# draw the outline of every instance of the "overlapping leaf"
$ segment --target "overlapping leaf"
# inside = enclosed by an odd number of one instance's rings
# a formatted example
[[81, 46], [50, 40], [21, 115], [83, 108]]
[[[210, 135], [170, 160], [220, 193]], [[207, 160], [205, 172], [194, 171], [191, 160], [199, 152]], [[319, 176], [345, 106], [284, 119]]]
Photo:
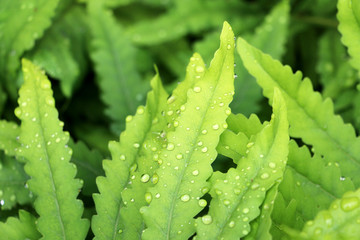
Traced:
[[348, 52], [352, 58], [350, 62], [353, 67], [359, 71], [360, 71], [360, 47], [358, 43], [360, 40], [360, 5], [359, 1], [349, 0], [339, 0], [337, 5], [338, 11], [337, 17], [339, 21], [339, 25], [338, 28], [342, 36], [341, 40], [344, 45], [348, 47]]
[[106, 114], [113, 119], [113, 129], [117, 134], [124, 128], [123, 123], [126, 115], [134, 113], [137, 107], [143, 98], [147, 85], [141, 80], [136, 68], [135, 58], [136, 50], [131, 43], [126, 37], [120, 25], [116, 23], [115, 19], [111, 14], [111, 12], [105, 11], [101, 1], [90, 1], [88, 11], [91, 19], [90, 26], [93, 38], [91, 43], [92, 47], [91, 57], [94, 62], [99, 84], [102, 91], [102, 98], [104, 102], [108, 107]]
[[25, 51], [30, 49], [34, 46], [34, 42], [42, 36], [45, 29], [49, 27], [59, 1], [57, 0], [30, 0], [25, 2], [18, 0], [4, 0], [0, 9], [0, 39], [1, 43], [0, 48], [0, 73], [2, 77], [7, 80], [7, 87], [13, 97], [15, 97], [17, 87], [15, 83], [16, 76], [16, 72], [20, 65], [19, 59]]
[[41, 237], [40, 233], [36, 230], [36, 218], [32, 215], [24, 210], [20, 210], [19, 213], [19, 218], [12, 217], [8, 218], [6, 222], [5, 223], [1, 222], [0, 223], [0, 236], [2, 236], [2, 239], [9, 240], [16, 240], [23, 239], [36, 240], [40, 238]]
[[44, 239], [85, 239], [89, 225], [87, 220], [81, 219], [83, 208], [82, 202], [76, 198], [82, 185], [78, 179], [74, 179], [76, 173], [76, 169], [75, 165], [69, 163], [72, 151], [67, 144], [69, 138], [68, 134], [62, 131], [63, 123], [58, 120], [58, 113], [55, 107], [55, 102], [52, 95], [51, 84], [42, 71], [28, 60], [23, 60], [24, 83], [20, 89], [18, 102], [19, 106], [15, 111], [16, 116], [21, 119], [21, 126], [20, 143], [23, 145], [18, 150], [18, 154], [26, 159], [25, 171], [31, 178], [28, 182], [29, 189], [33, 192], [36, 197], [34, 205], [39, 216], [37, 227]]
[[16, 123], [3, 120], [1, 120], [0, 123], [0, 149], [4, 151], [6, 155], [11, 156], [15, 156], [16, 153], [15, 150], [17, 148], [21, 146], [17, 140], [20, 134], [20, 129], [18, 125]]
[[203, 216], [196, 221], [197, 227], [197, 239], [238, 239], [245, 236], [250, 233], [250, 227], [249, 222], [256, 218], [260, 213], [259, 208], [265, 198], [266, 192], [274, 185], [277, 180], [281, 179], [284, 171], [287, 158], [288, 137], [288, 126], [286, 108], [285, 103], [278, 89], [274, 97], [274, 116], [269, 124], [265, 125], [258, 135], [251, 140], [247, 145], [246, 157], [240, 160], [236, 168], [232, 168], [225, 174], [216, 174], [211, 179], [212, 187], [210, 193], [213, 197], [210, 204], [210, 209], [208, 214]]
[[159, 239], [186, 239], [194, 233], [194, 216], [204, 207], [203, 202], [200, 198], [205, 194], [201, 190], [208, 185], [206, 181], [212, 173], [211, 165], [217, 154], [215, 149], [220, 135], [227, 126], [225, 121], [230, 111], [227, 105], [232, 101], [233, 89], [233, 62], [234, 36], [229, 25], [225, 21], [220, 39], [220, 49], [216, 52], [209, 69], [197, 69], [205, 72], [204, 76], [197, 82], [193, 88], [187, 91], [188, 100], [181, 109], [181, 113], [177, 120], [175, 131], [167, 134], [167, 146], [159, 156], [162, 163], [156, 174], [160, 177], [155, 187], [148, 189], [153, 199], [148, 207], [141, 208], [147, 227], [142, 235], [143, 239], [152, 239], [154, 235]]
[[320, 94], [314, 91], [311, 83], [309, 79], [301, 80], [302, 76], [301, 72], [293, 73], [290, 67], [281, 65], [281, 63], [273, 59], [250, 45], [244, 40], [239, 37], [238, 46], [238, 51], [241, 56], [245, 66], [252, 75], [256, 77], [258, 83], [263, 89], [263, 94], [271, 100], [273, 96], [273, 92], [274, 88], [279, 88], [284, 96], [288, 110], [288, 115], [290, 126], [290, 135], [294, 137], [301, 137], [305, 143], [312, 145], [315, 153], [323, 155], [328, 163], [339, 164], [343, 177], [352, 179], [356, 187], [360, 185], [360, 180], [357, 175], [360, 170], [360, 139], [356, 137], [355, 132], [352, 126], [344, 123], [340, 116], [334, 115], [332, 101], [329, 99], [323, 100]]
[[[153, 132], [159, 126], [155, 126], [160, 122], [160, 127], [163, 128], [163, 124], [161, 124], [164, 120], [156, 118], [158, 114], [158, 111], [162, 112], [161, 106], [166, 102], [167, 94], [162, 87], [160, 79], [157, 74], [151, 82], [153, 89], [148, 95], [146, 107], [140, 106], [137, 110], [137, 115], [126, 117], [126, 129], [120, 136], [120, 142], [109, 142], [109, 148], [112, 156], [112, 160], [103, 160], [103, 166], [106, 176], [97, 178], [97, 183], [100, 193], [94, 196], [97, 213], [92, 220], [92, 228], [95, 235], [95, 239], [121, 239], [124, 233], [127, 239], [133, 239], [142, 227], [141, 221], [136, 214], [130, 218], [124, 219], [121, 214], [122, 208], [129, 204], [128, 210], [123, 210], [125, 215], [137, 208], [139, 203], [143, 202], [144, 194], [140, 194], [140, 198], [134, 198], [126, 199], [131, 194], [122, 193], [127, 187], [132, 188], [132, 181], [136, 181], [141, 180], [146, 183], [150, 183], [155, 181], [155, 176], [148, 174], [139, 176], [134, 174], [138, 167], [141, 167], [138, 172], [154, 170], [144, 168], [139, 159], [150, 161], [148, 164], [156, 166], [157, 162], [151, 161], [151, 155], [155, 153], [164, 139], [161, 136], [161, 132]], [[136, 221], [138, 224], [131, 225]], [[152, 181], [148, 180], [152, 177]]]

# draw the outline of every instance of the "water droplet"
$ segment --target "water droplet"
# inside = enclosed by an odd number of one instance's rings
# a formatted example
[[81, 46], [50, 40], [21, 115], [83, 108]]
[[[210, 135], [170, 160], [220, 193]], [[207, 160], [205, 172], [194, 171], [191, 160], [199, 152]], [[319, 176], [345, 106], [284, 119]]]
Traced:
[[223, 202], [224, 205], [227, 206], [231, 204], [231, 201], [227, 199], [226, 198]]
[[5, 203], [3, 199], [1, 200], [0, 201], [0, 205], [2, 205], [2, 207]]
[[345, 181], [346, 178], [344, 176], [340, 176], [340, 181]]
[[142, 115], [144, 112], [144, 108], [145, 107], [142, 106], [138, 107], [137, 112], [137, 114]]
[[181, 111], [184, 112], [186, 108], [185, 105], [182, 105], [180, 108]]
[[340, 206], [342, 210], [347, 212], [355, 209], [355, 208], [359, 207], [360, 203], [359, 198], [357, 197], [343, 197], [345, 198], [341, 199]]
[[269, 174], [267, 173], [263, 173], [260, 177], [262, 178], [260, 179], [265, 179], [269, 178]]
[[127, 121], [125, 122], [131, 122], [133, 118], [131, 115], [128, 115], [125, 120]]
[[200, 199], [198, 202], [199, 206], [201, 207], [205, 207], [207, 205], [207, 201], [204, 199]]
[[256, 189], [260, 186], [258, 183], [254, 183], [251, 185], [251, 189], [255, 190]]
[[208, 151], [207, 147], [205, 147], [200, 150], [204, 153], [206, 153]]
[[235, 222], [233, 221], [231, 221], [228, 226], [231, 228], [233, 228], [235, 226]]
[[145, 183], [149, 181], [150, 177], [149, 174], [143, 174], [141, 177], [141, 182]]
[[183, 158], [183, 155], [181, 154], [177, 154], [176, 157], [179, 161], [180, 160]]
[[132, 172], [136, 171], [137, 167], [137, 165], [135, 162], [130, 168], [130, 172]]
[[157, 193], [155, 196], [157, 199], [160, 198], [161, 194], [160, 196], [160, 193]]
[[173, 103], [176, 99], [176, 97], [174, 96], [169, 97], [167, 100], [168, 105], [169, 104]]
[[218, 189], [216, 189], [215, 192], [217, 195], [221, 195], [222, 193], [222, 191]]
[[215, 130], [218, 130], [219, 129], [219, 125], [217, 124], [215, 124], [211, 127]]
[[152, 177], [151, 181], [152, 181], [153, 184], [157, 184], [157, 183], [159, 180], [159, 178], [157, 174], [155, 173]]
[[269, 165], [270, 168], [274, 169], [276, 166], [277, 165], [273, 162], [270, 162]]
[[135, 143], [132, 145], [136, 148], [139, 148], [140, 146], [140, 144], [139, 143]]
[[175, 126], [173, 127], [178, 127], [179, 126], [179, 122], [175, 120], [173, 124]]
[[201, 88], [197, 86], [193, 88], [194, 92], [199, 93], [201, 90]]
[[168, 143], [167, 148], [167, 150], [171, 151], [172, 150], [176, 147], [175, 146], [173, 143]]
[[14, 115], [15, 113], [16, 117], [21, 118], [22, 112], [22, 111], [18, 106], [16, 109], [15, 107]]
[[126, 156], [123, 154], [120, 155], [120, 160], [124, 161], [125, 159], [126, 161]]
[[249, 218], [248, 217], [244, 217], [243, 220], [245, 222], [249, 221]]
[[53, 97], [49, 96], [47, 96], [45, 100], [46, 104], [47, 104], [52, 107], [56, 106], [55, 105], [55, 101]]
[[249, 213], [249, 208], [244, 208], [242, 212], [245, 214]]
[[180, 201], [186, 202], [190, 200], [190, 196], [186, 194], [184, 195], [182, 195], [180, 199], [182, 200]]
[[224, 129], [227, 129], [228, 128], [228, 124], [226, 123], [224, 123], [223, 126]]
[[151, 203], [152, 199], [152, 194], [150, 192], [146, 192], [145, 195], [145, 200], [149, 205]]
[[228, 51], [229, 50], [231, 49], [231, 45], [229, 43], [227, 46]]
[[40, 85], [42, 89], [50, 89], [51, 87], [50, 81], [46, 80], [47, 79], [43, 79], [42, 78], [41, 83]]
[[205, 134], [203, 135], [207, 134], [207, 130], [205, 128], [203, 131], [202, 129], [202, 134]]
[[205, 188], [202, 188], [201, 192], [204, 194], [206, 194], [209, 190], [209, 188], [207, 187], [203, 187]]
[[197, 66], [195, 71], [199, 73], [204, 72], [204, 67], [200, 66]]
[[195, 170], [191, 173], [195, 176], [197, 176], [199, 173], [199, 171], [197, 170]]
[[207, 225], [211, 224], [212, 222], [212, 217], [210, 215], [206, 215], [202, 217], [202, 222]]
[[118, 230], [118, 234], [120, 234], [124, 231], [121, 229], [120, 229]]

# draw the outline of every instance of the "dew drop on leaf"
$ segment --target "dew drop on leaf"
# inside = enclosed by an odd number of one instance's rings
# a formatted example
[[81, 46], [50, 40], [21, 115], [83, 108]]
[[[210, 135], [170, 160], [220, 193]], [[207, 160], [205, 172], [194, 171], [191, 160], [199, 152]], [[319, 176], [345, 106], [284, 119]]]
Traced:
[[202, 222], [207, 225], [212, 223], [212, 217], [210, 215], [206, 215], [202, 217]]
[[150, 192], [146, 192], [145, 195], [145, 200], [149, 205], [151, 203], [152, 199], [152, 194]]
[[360, 202], [358, 197], [344, 197], [346, 198], [341, 199], [340, 206], [342, 210], [348, 212], [346, 211], [351, 211], [359, 207], [360, 203]]
[[235, 222], [233, 221], [231, 221], [228, 226], [231, 228], [233, 228], [235, 226]]
[[197, 86], [193, 88], [194, 92], [199, 93], [201, 90], [201, 88]]
[[171, 151], [172, 150], [176, 147], [175, 146], [173, 143], [168, 143], [167, 148], [167, 150]]
[[200, 199], [198, 202], [199, 206], [201, 207], [205, 207], [207, 205], [207, 201], [204, 199]]
[[150, 177], [149, 174], [143, 174], [141, 177], [141, 182], [145, 183], [149, 181]]
[[186, 194], [182, 195], [180, 199], [182, 200], [180, 201], [187, 202], [190, 200], [190, 196]]
[[195, 176], [197, 176], [199, 173], [199, 171], [197, 170], [195, 170], [191, 173]]
[[262, 178], [260, 179], [265, 179], [269, 178], [269, 174], [267, 173], [263, 173], [260, 177]]

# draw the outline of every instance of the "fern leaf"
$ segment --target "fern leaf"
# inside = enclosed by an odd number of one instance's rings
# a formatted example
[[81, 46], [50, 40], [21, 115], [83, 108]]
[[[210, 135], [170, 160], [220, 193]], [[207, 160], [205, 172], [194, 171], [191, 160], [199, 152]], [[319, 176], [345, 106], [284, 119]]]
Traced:
[[3, 19], [0, 23], [0, 32], [2, 33], [0, 37], [1, 44], [0, 51], [0, 71], [5, 79], [7, 80], [7, 86], [12, 97], [16, 97], [16, 91], [17, 87], [15, 84], [16, 72], [20, 65], [19, 59], [25, 51], [30, 49], [34, 46], [34, 42], [42, 36], [45, 29], [49, 27], [59, 1], [57, 0], [43, 0], [39, 1], [35, 0], [30, 0], [25, 2], [18, 0], [2, 0], [2, 6], [0, 10], [0, 19]]
[[16, 140], [20, 135], [20, 129], [18, 125], [17, 124], [13, 122], [9, 122], [5, 120], [1, 120], [0, 123], [0, 149], [4, 151], [6, 155], [11, 156], [15, 156], [16, 152], [15, 151], [16, 148], [20, 147], [20, 143]]
[[[149, 130], [138, 154], [137, 159], [137, 170], [132, 175], [129, 183], [122, 193], [123, 199], [126, 203], [120, 211], [122, 218], [127, 220], [121, 225], [123, 239], [136, 239], [140, 238], [145, 226], [140, 212], [140, 208], [147, 205], [151, 198], [146, 189], [155, 185], [157, 181], [157, 175], [155, 172], [163, 161], [159, 156], [164, 145], [168, 133], [173, 131], [178, 124], [176, 119], [181, 115], [181, 110], [187, 99], [187, 90], [193, 87], [199, 79], [203, 76], [204, 71], [198, 71], [206, 68], [200, 56], [195, 53], [190, 59], [187, 69], [187, 73], [184, 81], [179, 84], [167, 101], [159, 96], [158, 98], [149, 97], [149, 111], [152, 112], [152, 122], [154, 123]], [[162, 93], [158, 91], [156, 94]], [[153, 101], [157, 98], [157, 102]], [[156, 161], [148, 161], [152, 159]]]
[[231, 10], [231, 3], [227, 4], [223, 4], [222, 2], [215, 1], [211, 2], [205, 1], [206, 2], [187, 0], [178, 1], [174, 8], [170, 9], [168, 12], [151, 21], [142, 21], [129, 28], [128, 33], [136, 44], [147, 45], [154, 45], [177, 39], [189, 33], [194, 33], [208, 29], [212, 27], [217, 27], [219, 23], [225, 19], [228, 11]]
[[360, 40], [360, 4], [358, 1], [346, 0], [339, 0], [337, 5], [338, 11], [337, 17], [339, 21], [338, 29], [342, 35], [341, 41], [342, 41], [344, 45], [348, 47], [348, 52], [351, 57], [350, 64], [356, 69], [360, 72], [360, 48], [359, 44], [357, 44]]
[[12, 157], [6, 156], [1, 153], [0, 156], [0, 204], [2, 210], [12, 209], [17, 203], [24, 204], [32, 202], [32, 195], [27, 188], [26, 184], [28, 177], [24, 171], [23, 164], [18, 162]]
[[103, 158], [101, 154], [98, 151], [94, 150], [91, 151], [84, 143], [80, 141], [76, 143], [70, 141], [69, 144], [70, 148], [73, 149], [73, 154], [71, 160], [77, 167], [78, 171], [76, 177], [83, 180], [83, 185], [82, 192], [84, 195], [91, 196], [97, 189], [95, 178], [99, 176], [104, 174], [101, 163]]
[[287, 229], [287, 233], [294, 239], [315, 239], [313, 240], [322, 239], [358, 239], [360, 232], [359, 228], [358, 228], [360, 216], [360, 189], [354, 192], [348, 192], [340, 199], [335, 200], [331, 205], [328, 210], [325, 210], [318, 213], [314, 220], [308, 221], [305, 225], [301, 233]]
[[40, 233], [36, 230], [36, 218], [29, 213], [23, 210], [19, 210], [19, 218], [11, 217], [9, 217], [5, 223], [1, 222], [0, 223], [0, 234], [3, 240], [16, 240], [23, 239], [36, 240], [40, 238], [41, 237]]
[[18, 150], [18, 154], [26, 158], [25, 172], [32, 178], [28, 181], [29, 188], [37, 197], [34, 204], [37, 212], [40, 215], [37, 226], [44, 239], [84, 239], [87, 233], [89, 224], [87, 220], [81, 218], [83, 210], [83, 206], [81, 201], [76, 199], [81, 185], [80, 181], [74, 178], [76, 173], [76, 169], [75, 165], [69, 163], [72, 151], [67, 144], [69, 138], [68, 133], [62, 131], [63, 123], [58, 120], [58, 114], [52, 94], [50, 82], [41, 70], [29, 61], [24, 59], [22, 62], [23, 66], [24, 79], [24, 83], [19, 91], [19, 106], [15, 111], [16, 116], [21, 119], [21, 127], [20, 142], [23, 146]]
[[233, 89], [233, 59], [234, 37], [230, 25], [225, 21], [220, 39], [220, 48], [216, 53], [209, 69], [200, 71], [206, 71], [193, 88], [187, 91], [188, 100], [184, 105], [181, 113], [177, 120], [178, 124], [174, 132], [168, 133], [168, 141], [167, 146], [160, 155], [162, 163], [156, 173], [159, 177], [159, 181], [154, 187], [149, 189], [152, 199], [150, 206], [141, 208], [147, 227], [142, 235], [143, 239], [151, 239], [153, 235], [160, 239], [184, 239], [190, 237], [194, 232], [194, 216], [204, 207], [199, 200], [204, 193], [200, 190], [208, 185], [206, 181], [212, 173], [211, 165], [217, 154], [215, 149], [220, 135], [227, 126], [225, 120], [230, 111], [227, 105], [232, 101]]
[[259, 217], [250, 223], [251, 228], [251, 232], [244, 238], [245, 240], [252, 239], [267, 240], [271, 240], [272, 238], [272, 234], [271, 236], [270, 231], [272, 223], [271, 215], [274, 205], [274, 201], [278, 193], [278, 184], [275, 184], [266, 194], [265, 200], [264, 201], [261, 207], [261, 211]]
[[250, 231], [250, 227], [249, 222], [256, 218], [260, 213], [259, 207], [265, 199], [265, 193], [282, 177], [286, 162], [288, 141], [288, 125], [286, 113], [286, 107], [279, 90], [276, 90], [273, 106], [274, 108], [274, 117], [268, 125], [266, 125], [256, 137], [255, 141], [248, 144], [249, 149], [246, 158], [239, 161], [236, 169], [232, 168], [225, 174], [217, 178], [212, 177], [212, 187], [211, 194], [213, 198], [210, 204], [210, 208], [208, 214], [196, 220], [197, 226], [197, 239], [238, 239], [247, 235]]
[[74, 85], [79, 75], [79, 68], [77, 63], [73, 57], [71, 52], [69, 39], [63, 38], [60, 33], [56, 31], [56, 30], [53, 26], [39, 42], [34, 50], [33, 54], [28, 56], [36, 65], [40, 66], [52, 77], [60, 80], [61, 89], [63, 93], [66, 97], [70, 97], [73, 91]]
[[[283, 0], [275, 6], [267, 16], [262, 24], [258, 27], [256, 29], [254, 34], [246, 38], [248, 42], [270, 55], [276, 59], [280, 59], [284, 52], [284, 47], [287, 37], [287, 32], [289, 23], [290, 5], [288, 0]], [[250, 115], [250, 113], [256, 112], [260, 109], [259, 102], [262, 97], [260, 89], [250, 74], [246, 71], [239, 58], [238, 65], [235, 70], [238, 77], [237, 81], [235, 81], [235, 96], [233, 101], [230, 106], [233, 113], [242, 113], [246, 115]]]
[[102, 91], [102, 98], [104, 102], [108, 107], [106, 113], [114, 121], [113, 126], [113, 130], [118, 133], [124, 128], [123, 123], [126, 115], [134, 113], [142, 98], [145, 91], [145, 86], [136, 70], [136, 65], [134, 56], [136, 50], [125, 36], [121, 26], [116, 23], [115, 19], [110, 12], [105, 11], [100, 1], [92, 0], [87, 7], [91, 18], [90, 25], [93, 37], [91, 42], [92, 48], [91, 56], [95, 64], [95, 68], [99, 79], [99, 84]]
[[[95, 235], [95, 239], [117, 239], [122, 238], [122, 234], [125, 230], [124, 234], [132, 233], [137, 231], [131, 228], [127, 229], [122, 228], [125, 224], [138, 221], [136, 213], [129, 219], [123, 219], [121, 215], [121, 208], [129, 203], [129, 208], [137, 207], [138, 199], [140, 203], [144, 195], [132, 200], [125, 201], [122, 193], [124, 189], [132, 187], [133, 176], [135, 176], [135, 171], [142, 166], [138, 165], [138, 158], [148, 157], [153, 151], [151, 146], [154, 142], [149, 141], [149, 134], [153, 138], [161, 142], [161, 139], [156, 138], [157, 134], [161, 134], [151, 130], [153, 125], [164, 120], [160, 119], [154, 120], [157, 113], [157, 106], [161, 106], [161, 102], [166, 103], [167, 94], [163, 89], [158, 74], [150, 81], [154, 91], [149, 92], [146, 107], [140, 106], [135, 116], [128, 116], [126, 119], [126, 129], [120, 136], [120, 142], [109, 142], [109, 148], [112, 156], [112, 160], [103, 160], [103, 167], [107, 177], [100, 177], [96, 179], [100, 194], [94, 194], [95, 206], [96, 204], [97, 215], [93, 217], [92, 224], [92, 228]], [[141, 225], [129, 226], [134, 228], [141, 227]], [[145, 171], [149, 169], [142, 169], [138, 171]], [[150, 164], [158, 163], [152, 161]], [[125, 197], [129, 195], [124, 193]]]
[[302, 76], [301, 72], [293, 73], [289, 66], [282, 66], [280, 62], [273, 60], [270, 56], [263, 53], [250, 45], [239, 37], [238, 46], [238, 51], [243, 61], [245, 66], [252, 75], [256, 77], [258, 83], [263, 89], [263, 94], [271, 100], [273, 96], [273, 89], [279, 87], [286, 101], [290, 126], [290, 135], [294, 137], [301, 137], [304, 142], [313, 146], [314, 152], [323, 155], [328, 162], [338, 163], [343, 176], [352, 180], [356, 186], [360, 186], [360, 180], [357, 175], [360, 170], [360, 139], [355, 136], [355, 132], [352, 126], [344, 123], [341, 117], [334, 115], [332, 103], [330, 99], [323, 100], [320, 94], [314, 91], [310, 79], [301, 80]]

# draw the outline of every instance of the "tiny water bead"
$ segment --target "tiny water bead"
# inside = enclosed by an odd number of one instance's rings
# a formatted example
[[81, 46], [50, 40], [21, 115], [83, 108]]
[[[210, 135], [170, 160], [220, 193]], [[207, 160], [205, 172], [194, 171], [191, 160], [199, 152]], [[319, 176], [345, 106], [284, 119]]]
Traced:
[[207, 147], [205, 147], [200, 150], [204, 153], [206, 153], [208, 151]]
[[218, 130], [219, 129], [219, 125], [217, 124], [215, 124], [211, 127], [215, 130]]
[[142, 106], [138, 107], [138, 108], [136, 112], [137, 114], [142, 115], [144, 112], [144, 108], [145, 107]]
[[119, 160], [125, 161], [126, 160], [126, 156], [123, 154], [121, 154], [119, 158], [121, 159]]
[[199, 173], [199, 171], [197, 170], [195, 170], [191, 173], [195, 176], [197, 176]]
[[206, 225], [208, 225], [212, 223], [212, 217], [210, 215], [206, 215], [201, 218], [202, 222]]
[[201, 90], [202, 89], [198, 86], [197, 86], [193, 88], [194, 92], [199, 93]]

